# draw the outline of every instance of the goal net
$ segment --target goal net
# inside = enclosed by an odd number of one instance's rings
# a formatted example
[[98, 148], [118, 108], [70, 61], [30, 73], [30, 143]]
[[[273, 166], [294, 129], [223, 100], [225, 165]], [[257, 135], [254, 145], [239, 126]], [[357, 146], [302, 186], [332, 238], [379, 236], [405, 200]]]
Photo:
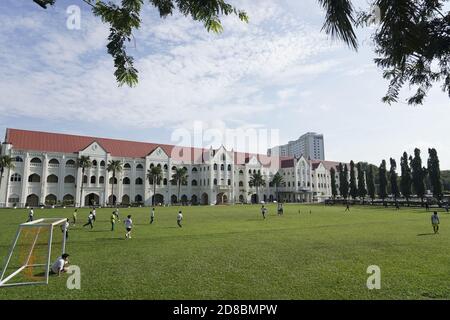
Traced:
[[0, 278], [0, 287], [5, 286], [10, 286], [40, 284], [48, 284], [52, 263], [59, 256], [65, 253], [66, 239], [66, 234], [62, 227], [66, 222], [65, 218], [46, 218], [20, 224], [10, 250], [7, 256]]

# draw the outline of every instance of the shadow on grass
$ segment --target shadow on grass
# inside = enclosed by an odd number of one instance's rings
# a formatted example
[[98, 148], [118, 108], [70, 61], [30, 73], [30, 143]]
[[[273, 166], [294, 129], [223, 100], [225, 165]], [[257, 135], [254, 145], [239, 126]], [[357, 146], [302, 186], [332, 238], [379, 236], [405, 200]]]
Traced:
[[435, 233], [425, 233], [421, 234], [417, 234], [417, 236], [424, 236], [435, 235]]

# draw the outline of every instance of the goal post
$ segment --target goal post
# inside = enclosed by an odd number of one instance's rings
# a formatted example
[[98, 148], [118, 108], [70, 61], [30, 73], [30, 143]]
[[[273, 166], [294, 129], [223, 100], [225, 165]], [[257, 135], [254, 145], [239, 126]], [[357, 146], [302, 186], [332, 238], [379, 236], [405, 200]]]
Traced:
[[[18, 228], [11, 247], [5, 261], [3, 269], [0, 278], [0, 287], [41, 284], [48, 284], [52, 261], [65, 252], [66, 246], [66, 228], [62, 228], [62, 232], [57, 230], [55, 232], [55, 227], [62, 227], [66, 222], [67, 218], [45, 218], [20, 224]], [[60, 244], [60, 247], [55, 247]]]

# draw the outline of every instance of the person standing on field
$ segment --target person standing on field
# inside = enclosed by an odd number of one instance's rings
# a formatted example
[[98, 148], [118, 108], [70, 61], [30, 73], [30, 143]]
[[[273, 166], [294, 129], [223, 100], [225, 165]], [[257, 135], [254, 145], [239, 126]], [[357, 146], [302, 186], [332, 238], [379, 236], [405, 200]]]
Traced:
[[111, 231], [114, 231], [114, 229], [116, 221], [116, 215], [113, 213], [115, 212], [113, 212], [110, 219], [111, 221]]
[[32, 222], [34, 218], [34, 212], [33, 208], [31, 208], [28, 215], [28, 220], [25, 222]]
[[75, 209], [72, 216], [73, 222], [74, 227], [76, 225], [77, 217], [77, 209]]
[[261, 208], [261, 213], [263, 217], [263, 219], [266, 219], [266, 216], [267, 210], [263, 204]]
[[437, 211], [434, 211], [434, 212], [431, 217], [431, 221], [433, 228], [434, 233], [437, 234], [439, 233], [439, 226], [440, 222], [439, 217]]
[[182, 211], [180, 210], [177, 216], [177, 223], [180, 228], [182, 227], [181, 223], [183, 218]]
[[126, 219], [124, 221], [125, 226], [126, 230], [125, 238], [131, 239], [131, 233], [133, 225], [133, 222], [131, 218], [131, 215], [128, 215]]
[[155, 213], [155, 209], [154, 206], [151, 210], [150, 223], [151, 225], [154, 221]]

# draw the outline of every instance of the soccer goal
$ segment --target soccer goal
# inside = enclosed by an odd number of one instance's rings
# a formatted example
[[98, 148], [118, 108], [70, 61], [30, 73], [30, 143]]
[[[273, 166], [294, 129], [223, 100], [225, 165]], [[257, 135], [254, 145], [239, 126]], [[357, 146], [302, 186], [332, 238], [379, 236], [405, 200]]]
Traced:
[[0, 279], [0, 287], [25, 285], [44, 284], [48, 284], [52, 261], [65, 252], [66, 242], [66, 229], [60, 227], [66, 223], [66, 218], [44, 218], [29, 222], [20, 224], [10, 250], [6, 259]]

